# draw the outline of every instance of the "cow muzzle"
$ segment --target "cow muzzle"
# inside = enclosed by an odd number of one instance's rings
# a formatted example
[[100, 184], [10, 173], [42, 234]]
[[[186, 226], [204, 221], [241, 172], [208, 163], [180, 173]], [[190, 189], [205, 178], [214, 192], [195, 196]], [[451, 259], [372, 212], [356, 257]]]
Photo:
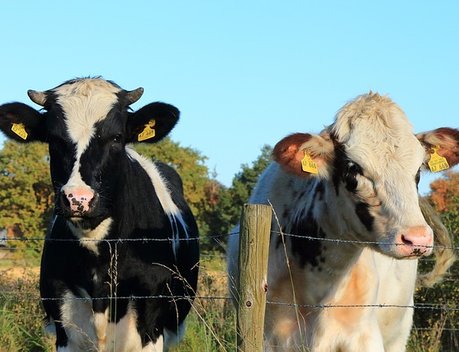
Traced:
[[397, 234], [395, 239], [396, 247], [396, 252], [401, 258], [405, 258], [427, 256], [431, 254], [433, 249], [433, 234], [432, 229], [428, 226], [414, 226], [401, 231]]
[[98, 197], [96, 193], [89, 188], [83, 187], [74, 187], [72, 188], [64, 188], [61, 193], [61, 204], [63, 211], [71, 217], [84, 217], [89, 215], [96, 205]]

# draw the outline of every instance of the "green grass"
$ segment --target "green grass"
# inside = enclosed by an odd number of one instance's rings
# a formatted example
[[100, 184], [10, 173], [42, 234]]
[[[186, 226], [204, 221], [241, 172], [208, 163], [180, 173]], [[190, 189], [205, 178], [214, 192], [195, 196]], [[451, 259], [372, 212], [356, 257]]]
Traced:
[[[211, 298], [197, 298], [186, 322], [187, 328], [185, 336], [180, 345], [170, 352], [211, 352], [232, 351], [236, 350], [236, 319], [234, 309], [229, 301], [219, 298], [228, 296], [225, 271], [225, 265], [220, 255], [203, 256], [201, 267], [198, 296]], [[0, 272], [0, 352], [43, 352], [54, 351], [54, 336], [44, 335], [42, 319], [44, 315], [39, 299], [38, 282], [38, 275], [36, 271], [27, 270], [23, 271], [19, 270], [21, 278], [13, 280]], [[408, 352], [424, 352], [457, 351], [458, 342], [457, 333], [452, 332], [450, 337], [446, 336], [449, 332], [443, 330], [444, 324], [444, 319], [436, 317], [423, 321], [423, 327], [431, 326], [431, 329], [418, 331], [413, 330], [408, 346]], [[19, 263], [15, 262], [13, 268], [17, 268]], [[445, 345], [445, 336], [449, 342]]]
[[[43, 320], [44, 314], [39, 300], [38, 275], [28, 270], [21, 271], [21, 277], [17, 279], [8, 278], [5, 273], [0, 273], [0, 352], [43, 352], [54, 351], [54, 336], [46, 335], [43, 330]], [[234, 351], [236, 342], [235, 317], [234, 309], [229, 301], [220, 299], [196, 299], [193, 308], [186, 321], [187, 331], [180, 345], [171, 351], [178, 352], [189, 352], [200, 351], [204, 352], [223, 351]], [[225, 272], [225, 266], [218, 254], [217, 257], [207, 256], [202, 262], [198, 295], [204, 297], [218, 297], [227, 296]], [[19, 267], [17, 262], [11, 262], [13, 268]], [[5, 269], [8, 265], [4, 263], [0, 266]]]
[[0, 275], [0, 352], [18, 351], [17, 352], [53, 351], [53, 344], [50, 338], [46, 336], [43, 331], [43, 312], [39, 302], [37, 279], [35, 275], [27, 275], [15, 280], [8, 278], [4, 275]]

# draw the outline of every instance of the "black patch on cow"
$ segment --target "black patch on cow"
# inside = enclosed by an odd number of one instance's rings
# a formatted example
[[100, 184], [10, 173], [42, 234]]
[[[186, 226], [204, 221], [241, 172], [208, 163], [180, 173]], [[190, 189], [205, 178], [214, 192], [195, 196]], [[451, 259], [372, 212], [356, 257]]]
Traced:
[[355, 192], [358, 184], [357, 175], [363, 175], [363, 170], [360, 165], [351, 160], [347, 155], [345, 150], [345, 146], [335, 141], [335, 157], [333, 163], [333, 174], [332, 178], [335, 190], [337, 197], [339, 194], [339, 187], [341, 182], [343, 182], [347, 190], [351, 192]]
[[290, 212], [288, 208], [285, 208], [282, 214], [282, 218], [285, 220], [289, 218], [290, 214]]
[[324, 238], [325, 234], [321, 228], [318, 225], [312, 214], [312, 207], [308, 212], [306, 216], [302, 216], [292, 223], [290, 231], [294, 236], [289, 237], [291, 244], [292, 252], [300, 266], [303, 267], [308, 264], [316, 268], [319, 264], [320, 257], [322, 253], [322, 246], [321, 241], [308, 238], [303, 238], [300, 236], [305, 236], [319, 238]]
[[360, 202], [356, 204], [356, 206], [355, 211], [358, 217], [368, 231], [372, 231], [374, 221], [374, 217], [370, 214], [368, 204], [361, 202]]
[[415, 177], [416, 188], [418, 189], [419, 184], [421, 175], [420, 174], [421, 170], [419, 169], [416, 174]]

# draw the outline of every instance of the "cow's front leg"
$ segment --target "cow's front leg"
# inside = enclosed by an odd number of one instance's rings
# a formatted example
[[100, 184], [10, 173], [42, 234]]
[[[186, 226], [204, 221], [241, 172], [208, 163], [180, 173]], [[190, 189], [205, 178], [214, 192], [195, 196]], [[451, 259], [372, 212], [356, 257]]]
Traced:
[[94, 328], [96, 343], [98, 351], [105, 351], [106, 349], [107, 341], [108, 325], [110, 317], [109, 315], [110, 313], [108, 308], [109, 304], [109, 299], [102, 299], [103, 297], [107, 297], [110, 295], [104, 285], [95, 285], [95, 286], [91, 295], [97, 299], [92, 300], [92, 307], [93, 315], [92, 319], [94, 324]]
[[107, 332], [109, 317], [109, 312], [107, 308], [103, 311], [94, 311], [94, 328], [97, 341], [97, 345], [98, 351], [105, 351], [107, 343]]

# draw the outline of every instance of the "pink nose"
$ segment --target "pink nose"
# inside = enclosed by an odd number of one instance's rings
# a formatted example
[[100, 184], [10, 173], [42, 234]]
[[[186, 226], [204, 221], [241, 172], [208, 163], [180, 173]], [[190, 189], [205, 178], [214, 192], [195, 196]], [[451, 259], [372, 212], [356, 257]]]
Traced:
[[90, 203], [94, 196], [94, 192], [87, 188], [78, 187], [76, 188], [69, 188], [62, 191], [69, 202], [71, 213], [78, 215], [82, 215], [90, 210]]
[[426, 256], [432, 254], [433, 244], [433, 236], [432, 231], [430, 227], [424, 226], [414, 226], [416, 227], [411, 227], [397, 235], [398, 252], [404, 257], [413, 256]]

